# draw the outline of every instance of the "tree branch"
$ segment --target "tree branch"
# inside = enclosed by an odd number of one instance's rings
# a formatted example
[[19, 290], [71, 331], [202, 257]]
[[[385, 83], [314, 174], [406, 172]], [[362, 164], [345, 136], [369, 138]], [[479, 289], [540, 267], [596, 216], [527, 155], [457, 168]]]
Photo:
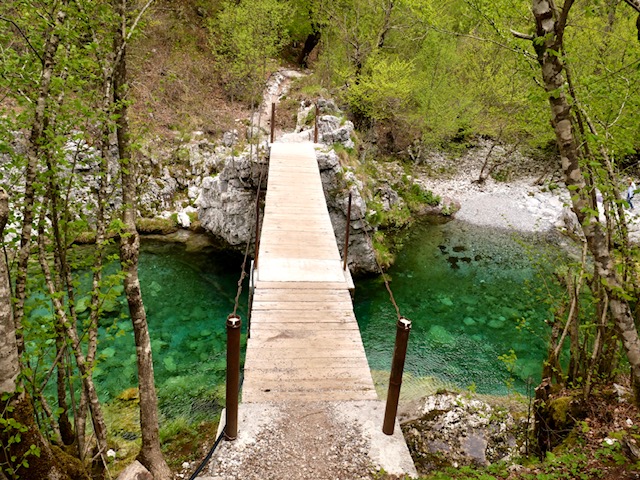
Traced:
[[511, 34], [516, 38], [526, 40], [533, 41], [535, 38], [535, 36], [529, 34], [525, 34], [520, 32], [518, 32], [512, 29], [510, 29]]
[[29, 47], [34, 53], [38, 58], [43, 65], [44, 65], [44, 61], [42, 57], [39, 53], [31, 43], [26, 35], [17, 23], [10, 19], [0, 16], [0, 20], [7, 22], [13, 25], [24, 39], [27, 43]]
[[624, 0], [629, 6], [635, 10], [640, 14], [640, 0]]
[[448, 31], [432, 26], [430, 26], [431, 29], [439, 33], [458, 37], [469, 38], [475, 40], [484, 42], [491, 43], [500, 47], [511, 51], [515, 53], [521, 54], [528, 58], [535, 59], [536, 57], [530, 53], [523, 49], [515, 48], [492, 39], [480, 37], [474, 35]]
[[556, 34], [558, 38], [559, 43], [562, 44], [564, 32], [566, 25], [569, 12], [574, 3], [574, 0], [565, 0], [560, 15], [556, 24]]

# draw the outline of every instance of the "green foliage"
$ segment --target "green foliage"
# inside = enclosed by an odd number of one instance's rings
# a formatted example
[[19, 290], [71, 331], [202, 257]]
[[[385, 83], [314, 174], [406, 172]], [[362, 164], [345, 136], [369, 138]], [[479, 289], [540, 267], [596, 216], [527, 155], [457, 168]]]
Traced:
[[506, 368], [509, 373], [509, 376], [506, 382], [507, 391], [512, 393], [515, 379], [514, 380], [514, 375], [517, 363], [517, 356], [514, 350], [512, 348], [508, 353], [498, 356], [498, 360], [500, 360], [504, 364]]
[[375, 255], [377, 260], [379, 264], [383, 269], [387, 269], [393, 264], [395, 257], [387, 244], [387, 240], [385, 237], [385, 233], [379, 231], [374, 234], [372, 241]]
[[405, 111], [411, 102], [414, 85], [412, 80], [415, 73], [413, 66], [410, 62], [397, 58], [389, 58], [381, 56], [369, 58], [357, 81], [351, 83], [346, 95], [351, 110], [356, 112], [372, 120], [391, 120]]
[[412, 209], [415, 209], [417, 205], [424, 204], [431, 206], [436, 206], [440, 204], [441, 198], [429, 190], [425, 190], [418, 183], [411, 183], [410, 187], [406, 190], [402, 192], [404, 198]]
[[268, 63], [281, 49], [287, 42], [287, 28], [291, 13], [286, 3], [275, 0], [243, 0], [223, 2], [215, 20], [210, 23], [211, 44], [218, 63], [218, 71], [225, 89], [230, 96], [253, 103], [260, 97], [264, 82], [264, 78]]

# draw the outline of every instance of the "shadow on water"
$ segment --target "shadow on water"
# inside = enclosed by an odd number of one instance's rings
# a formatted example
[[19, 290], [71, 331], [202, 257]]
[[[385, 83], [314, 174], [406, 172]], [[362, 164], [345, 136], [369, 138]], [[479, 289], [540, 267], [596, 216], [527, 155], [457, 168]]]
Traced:
[[[442, 224], [424, 224], [416, 228], [405, 242], [395, 264], [388, 273], [392, 280], [391, 286], [402, 315], [413, 321], [405, 369], [411, 380], [424, 385], [425, 377], [433, 378], [436, 385], [475, 388], [480, 394], [507, 394], [511, 389], [525, 394], [528, 378], [537, 383], [540, 377], [541, 362], [545, 355], [547, 330], [545, 322], [551, 315], [545, 294], [545, 278], [551, 275], [550, 267], [561, 255], [538, 237], [516, 237], [514, 233], [479, 227], [461, 222], [453, 221]], [[389, 371], [395, 332], [395, 312], [380, 278], [360, 280], [356, 285], [355, 308], [371, 370]]]

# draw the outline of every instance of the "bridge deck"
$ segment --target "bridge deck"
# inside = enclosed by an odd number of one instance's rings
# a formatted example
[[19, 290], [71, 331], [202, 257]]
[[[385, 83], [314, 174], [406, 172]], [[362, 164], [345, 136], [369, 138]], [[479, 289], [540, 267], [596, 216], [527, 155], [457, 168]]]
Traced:
[[303, 401], [373, 400], [377, 399], [355, 316], [349, 290], [352, 286], [350, 275], [344, 272], [327, 208], [313, 144], [276, 144], [272, 144], [266, 202], [260, 244], [251, 319], [251, 336], [248, 341], [244, 372], [243, 403]]

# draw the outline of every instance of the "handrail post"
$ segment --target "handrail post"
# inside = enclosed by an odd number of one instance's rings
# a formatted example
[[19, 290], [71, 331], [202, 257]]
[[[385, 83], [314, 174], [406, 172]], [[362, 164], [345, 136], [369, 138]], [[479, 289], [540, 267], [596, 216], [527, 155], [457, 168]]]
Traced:
[[274, 143], [275, 133], [275, 116], [276, 104], [272, 102], [271, 107], [271, 111], [270, 132], [270, 143]]
[[224, 429], [224, 435], [226, 440], [231, 441], [237, 439], [238, 425], [239, 378], [240, 368], [240, 348], [241, 318], [235, 314], [230, 314], [227, 318], [226, 322], [227, 338], [227, 360], [226, 383], [226, 425]]
[[350, 231], [351, 217], [352, 193], [350, 190], [348, 200], [348, 206], [346, 224], [345, 243], [343, 255], [344, 256], [343, 265], [343, 270], [346, 271], [347, 267], [348, 257], [349, 237]]
[[387, 435], [393, 435], [394, 430], [400, 392], [408, 342], [411, 326], [411, 321], [401, 316], [397, 322], [397, 329], [391, 369], [387, 399], [383, 424], [383, 433]]
[[316, 101], [315, 106], [315, 110], [314, 129], [314, 143], [318, 143], [318, 105]]

